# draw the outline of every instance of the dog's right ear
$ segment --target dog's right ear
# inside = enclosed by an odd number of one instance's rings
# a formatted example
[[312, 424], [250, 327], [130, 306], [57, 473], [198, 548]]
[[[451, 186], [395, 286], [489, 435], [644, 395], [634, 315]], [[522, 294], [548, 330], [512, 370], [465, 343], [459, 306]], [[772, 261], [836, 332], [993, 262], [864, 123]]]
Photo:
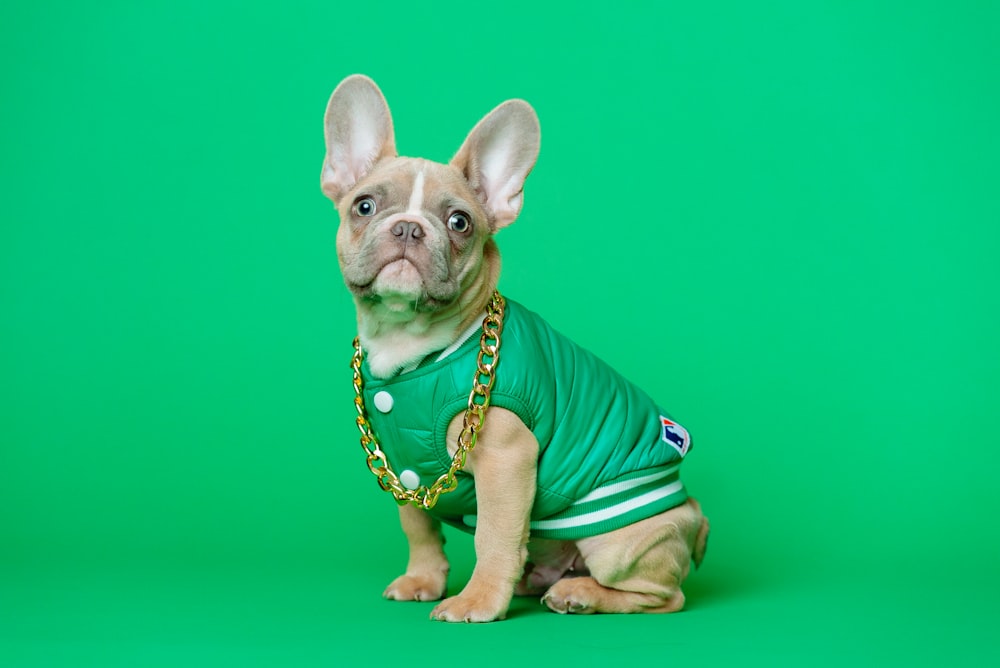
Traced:
[[325, 115], [326, 154], [321, 175], [321, 186], [324, 194], [336, 203], [382, 158], [396, 156], [393, 126], [389, 108], [380, 90], [371, 79], [363, 75], [352, 75], [341, 82], [330, 96]]

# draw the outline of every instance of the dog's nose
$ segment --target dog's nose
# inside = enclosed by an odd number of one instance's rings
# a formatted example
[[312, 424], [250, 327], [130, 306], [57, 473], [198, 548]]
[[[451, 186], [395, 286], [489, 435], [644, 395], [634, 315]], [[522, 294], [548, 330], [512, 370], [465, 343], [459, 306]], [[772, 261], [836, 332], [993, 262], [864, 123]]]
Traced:
[[391, 229], [392, 234], [399, 239], [404, 241], [421, 239], [425, 236], [425, 232], [421, 226], [417, 223], [412, 221], [400, 221], [394, 225]]

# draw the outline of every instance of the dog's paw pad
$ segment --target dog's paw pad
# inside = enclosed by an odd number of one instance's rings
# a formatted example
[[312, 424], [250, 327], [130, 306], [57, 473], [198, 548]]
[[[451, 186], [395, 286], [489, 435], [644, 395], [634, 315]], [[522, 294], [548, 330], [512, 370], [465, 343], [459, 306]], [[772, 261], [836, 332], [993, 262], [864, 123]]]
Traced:
[[459, 595], [447, 599], [434, 608], [429, 618], [436, 621], [475, 623], [490, 622], [504, 619], [506, 615], [506, 610], [504, 606], [485, 600], [481, 600], [476, 597]]
[[442, 599], [446, 586], [444, 577], [409, 575], [404, 575], [393, 581], [383, 593], [383, 597], [390, 600], [403, 601], [432, 601]]
[[590, 614], [596, 611], [590, 578], [580, 577], [576, 578], [565, 578], [554, 584], [543, 596], [541, 602], [551, 610], [560, 614]]
[[561, 596], [547, 593], [540, 601], [551, 610], [560, 614], [586, 614], [592, 611], [589, 605], [583, 602], [576, 600], [572, 597]]

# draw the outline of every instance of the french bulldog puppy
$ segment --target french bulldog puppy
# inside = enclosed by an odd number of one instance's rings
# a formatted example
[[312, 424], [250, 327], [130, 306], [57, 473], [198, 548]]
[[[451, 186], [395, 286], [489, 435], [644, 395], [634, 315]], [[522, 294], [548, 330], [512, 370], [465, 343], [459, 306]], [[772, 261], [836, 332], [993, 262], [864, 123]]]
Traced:
[[[431, 619], [454, 622], [486, 622], [505, 618], [513, 595], [541, 595], [544, 604], [557, 613], [673, 612], [683, 608], [682, 582], [703, 557], [710, 524], [679, 481], [679, 464], [690, 448], [690, 435], [642, 392], [590, 353], [572, 343], [519, 303], [495, 295], [501, 262], [493, 234], [515, 221], [522, 207], [524, 183], [537, 158], [541, 135], [536, 114], [526, 102], [512, 99], [498, 106], [475, 126], [449, 164], [398, 156], [389, 108], [379, 88], [365, 76], [346, 78], [331, 95], [325, 117], [326, 154], [321, 173], [321, 189], [338, 207], [337, 253], [342, 274], [356, 304], [358, 331], [356, 366], [360, 423], [368, 424], [392, 473], [377, 472], [382, 489], [425, 492], [455, 464], [455, 489], [445, 489], [433, 502], [401, 500], [400, 520], [410, 548], [407, 569], [383, 592], [386, 598], [402, 601], [443, 599], [449, 567], [443, 548], [442, 521], [473, 533], [477, 563], [467, 586], [432, 609]], [[475, 381], [492, 401], [486, 413], [469, 428], [469, 395]], [[474, 433], [476, 440], [463, 463], [455, 455]], [[488, 374], [476, 367], [486, 357]]]

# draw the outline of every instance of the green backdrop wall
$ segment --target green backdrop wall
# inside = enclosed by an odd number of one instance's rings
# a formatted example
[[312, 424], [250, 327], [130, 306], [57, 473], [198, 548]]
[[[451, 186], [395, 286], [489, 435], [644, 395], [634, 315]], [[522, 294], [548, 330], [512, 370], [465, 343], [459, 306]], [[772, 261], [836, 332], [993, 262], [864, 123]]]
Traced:
[[[1000, 12], [988, 2], [516, 3], [156, 2], [6, 3], [0, 15], [0, 665], [370, 665], [378, 661], [474, 661], [479, 665], [647, 663], [701, 665], [948, 665], [997, 662], [998, 529], [1000, 202], [998, 197]], [[356, 442], [348, 367], [354, 315], [334, 259], [335, 212], [319, 190], [323, 109], [336, 82], [355, 71], [372, 75], [391, 102], [401, 153], [447, 160], [477, 119], [505, 98], [525, 97], [540, 113], [544, 139], [520, 220], [498, 237], [505, 259], [502, 287], [656, 395], [696, 436], [685, 479], [714, 523], [708, 560], [688, 584], [688, 610], [674, 616], [562, 618], [519, 600], [505, 623], [462, 629], [426, 621], [431, 604], [392, 604], [378, 596], [405, 561], [393, 503], [375, 489]], [[471, 541], [450, 533], [454, 593], [472, 570]]]

